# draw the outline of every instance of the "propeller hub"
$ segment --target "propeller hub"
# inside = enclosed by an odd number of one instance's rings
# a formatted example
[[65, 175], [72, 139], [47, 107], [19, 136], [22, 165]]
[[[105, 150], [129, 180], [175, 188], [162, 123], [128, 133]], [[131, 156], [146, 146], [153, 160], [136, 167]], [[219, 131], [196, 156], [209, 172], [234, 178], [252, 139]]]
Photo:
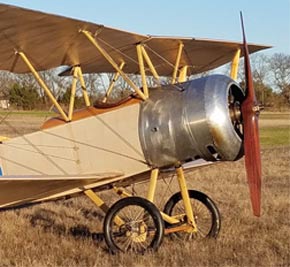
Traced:
[[259, 115], [260, 113], [264, 108], [263, 106], [258, 105], [254, 105], [252, 109], [253, 112], [257, 114], [255, 115]]

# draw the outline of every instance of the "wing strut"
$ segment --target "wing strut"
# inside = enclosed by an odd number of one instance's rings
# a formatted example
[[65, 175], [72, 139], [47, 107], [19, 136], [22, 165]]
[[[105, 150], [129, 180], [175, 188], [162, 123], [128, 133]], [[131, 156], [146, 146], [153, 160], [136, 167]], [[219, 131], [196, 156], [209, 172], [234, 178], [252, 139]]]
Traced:
[[156, 80], [159, 81], [160, 78], [150, 58], [146, 50], [145, 49], [144, 45], [141, 46], [141, 51], [144, 58], [151, 72]]
[[27, 57], [24, 52], [17, 52], [17, 53], [22, 59], [32, 73], [39, 84], [44, 90], [45, 91], [47, 95], [58, 110], [64, 119], [65, 121], [69, 121], [69, 118], [57, 101], [53, 95], [48, 87], [40, 76], [35, 69]]
[[142, 84], [144, 93], [146, 97], [149, 97], [149, 93], [146, 79], [146, 75], [144, 61], [145, 60], [154, 78], [158, 81], [160, 79], [158, 74], [147, 52], [142, 44], [138, 44], [136, 47], [137, 51], [137, 55], [138, 59], [139, 67], [142, 80]]
[[87, 92], [85, 83], [83, 77], [82, 73], [81, 68], [79, 65], [75, 66], [74, 66], [72, 71], [73, 75], [73, 78], [71, 88], [71, 92], [69, 105], [69, 109], [68, 116], [70, 122], [73, 118], [73, 116], [75, 97], [76, 91], [77, 79], [80, 82], [86, 107], [89, 107], [90, 105], [90, 101]]
[[24, 52], [16, 52], [27, 66], [40, 86], [42, 87], [46, 94], [53, 104], [57, 109], [65, 121], [68, 122], [72, 120], [73, 115], [74, 105], [76, 90], [77, 80], [79, 80], [82, 90], [85, 103], [88, 108], [90, 105], [90, 101], [87, 92], [86, 87], [81, 68], [79, 65], [75, 66], [72, 68], [73, 78], [71, 88], [71, 92], [68, 115], [65, 112], [56, 99], [47, 85], [38, 73], [33, 65]]
[[237, 50], [233, 58], [231, 66], [231, 70], [230, 75], [232, 79], [236, 81], [237, 79], [239, 66], [239, 62], [241, 51], [241, 49], [237, 49]]
[[[116, 72], [113, 77], [110, 83], [106, 92], [105, 96], [102, 101], [104, 103], [106, 103], [108, 98], [112, 91], [114, 87], [115, 83], [118, 79], [120, 75], [120, 73], [118, 72]], [[126, 62], [122, 61], [119, 67], [122, 70], [125, 64], [125, 63]]]
[[120, 73], [120, 74], [123, 78], [134, 90], [142, 100], [146, 100], [147, 98], [145, 94], [136, 86], [124, 72], [120, 69], [118, 65], [114, 60], [101, 46], [97, 41], [92, 35], [91, 33], [85, 30], [81, 30], [79, 31], [85, 35], [85, 36], [95, 47], [102, 55], [111, 65], [116, 71]]
[[184, 46], [185, 45], [181, 42], [180, 42], [177, 54], [176, 62], [175, 64], [173, 73], [172, 78], [172, 84], [176, 83], [176, 79], [178, 70], [180, 63], [180, 61], [182, 54]]

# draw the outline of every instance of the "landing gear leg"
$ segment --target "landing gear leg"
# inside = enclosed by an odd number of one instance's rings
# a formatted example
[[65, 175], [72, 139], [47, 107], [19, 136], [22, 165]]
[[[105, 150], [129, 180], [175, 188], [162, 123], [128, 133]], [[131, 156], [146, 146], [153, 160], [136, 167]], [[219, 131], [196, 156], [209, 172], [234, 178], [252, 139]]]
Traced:
[[[185, 240], [189, 240], [207, 238], [216, 238], [220, 230], [221, 224], [221, 219], [219, 211], [212, 199], [211, 199], [205, 194], [201, 192], [193, 190], [189, 190], [188, 193], [190, 200], [191, 205], [194, 212], [194, 218], [197, 229], [191, 229], [184, 231], [174, 233], [179, 238]], [[187, 222], [187, 218], [184, 206], [182, 202], [182, 196], [180, 192], [179, 192], [170, 197], [170, 198], [165, 205], [164, 209], [164, 213], [176, 218], [179, 218], [180, 222], [186, 224]], [[170, 227], [169, 223], [165, 223], [165, 228]]]

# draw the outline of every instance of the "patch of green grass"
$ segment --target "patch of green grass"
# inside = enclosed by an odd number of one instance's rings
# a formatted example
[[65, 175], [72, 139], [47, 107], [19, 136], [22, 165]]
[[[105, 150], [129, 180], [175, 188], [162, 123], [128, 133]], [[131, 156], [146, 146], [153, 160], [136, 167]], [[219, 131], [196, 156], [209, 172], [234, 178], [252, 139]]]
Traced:
[[46, 116], [52, 116], [56, 114], [54, 112], [44, 111], [37, 111], [33, 110], [31, 111], [0, 111], [0, 115], [3, 116], [8, 115], [6, 114], [13, 115], [22, 115], [37, 116], [41, 116], [39, 117]]
[[277, 146], [286, 145], [290, 145], [290, 128], [288, 127], [267, 127], [265, 128], [261, 128], [260, 131], [260, 139], [261, 145], [262, 147]]
[[273, 113], [269, 112], [261, 112], [260, 117], [260, 119], [265, 119], [270, 120], [270, 119], [274, 120], [285, 119], [290, 119], [290, 113], [285, 112], [281, 113], [283, 112], [277, 112]]

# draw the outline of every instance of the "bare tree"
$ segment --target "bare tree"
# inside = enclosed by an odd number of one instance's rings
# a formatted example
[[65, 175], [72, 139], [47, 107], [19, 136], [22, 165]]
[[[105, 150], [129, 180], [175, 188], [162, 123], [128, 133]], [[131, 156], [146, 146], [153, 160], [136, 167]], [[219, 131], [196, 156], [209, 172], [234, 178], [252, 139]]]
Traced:
[[15, 81], [15, 75], [7, 71], [0, 71], [0, 97], [3, 98], [7, 98], [9, 94], [9, 91], [11, 87]]
[[290, 55], [288, 55], [281, 53], [276, 53], [270, 58], [269, 63], [270, 71], [272, 75], [273, 83], [276, 88], [279, 92], [284, 97], [288, 104], [290, 104]]
[[270, 96], [272, 90], [271, 90], [269, 86], [270, 82], [269, 67], [269, 57], [264, 54], [254, 54], [251, 58], [251, 64], [256, 93], [258, 99], [260, 103], [266, 106], [270, 105], [269, 104]]
[[[277, 97], [274, 98], [274, 93], [271, 85], [273, 84], [269, 64], [270, 58], [264, 54], [258, 53], [250, 56], [251, 63], [251, 67], [257, 100], [259, 103], [265, 106], [273, 106], [278, 101], [274, 101]], [[242, 87], [244, 87], [245, 82], [244, 63], [243, 57], [240, 62], [240, 66], [238, 74], [239, 80]]]

